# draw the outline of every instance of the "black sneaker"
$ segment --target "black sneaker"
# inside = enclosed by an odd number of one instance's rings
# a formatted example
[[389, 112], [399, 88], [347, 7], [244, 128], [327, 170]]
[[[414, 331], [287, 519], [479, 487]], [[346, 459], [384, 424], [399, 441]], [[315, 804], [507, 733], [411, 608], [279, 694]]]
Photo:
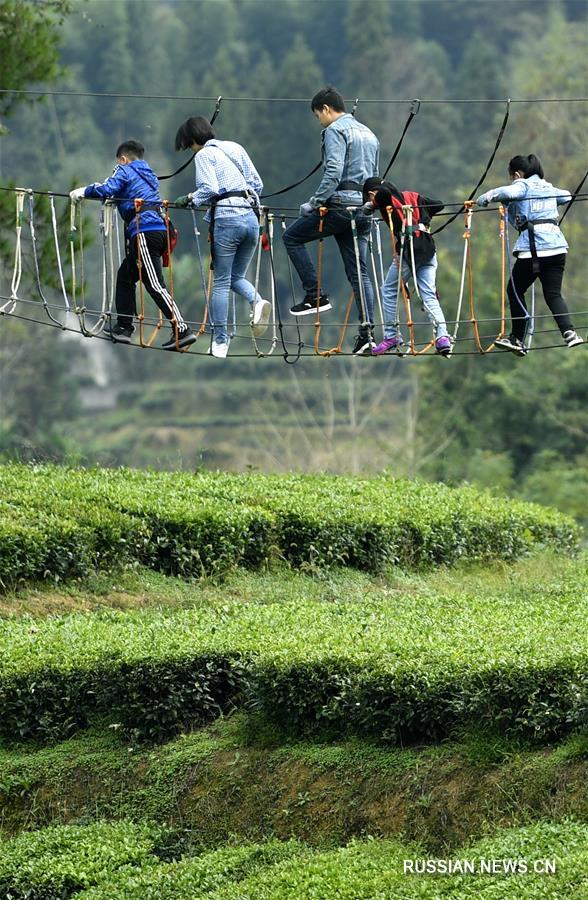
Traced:
[[375, 342], [371, 331], [360, 332], [356, 337], [352, 352], [353, 355], [371, 355], [374, 347], [375, 349]]
[[295, 316], [299, 316], [315, 314], [318, 312], [324, 312], [332, 308], [327, 295], [321, 293], [318, 307], [317, 302], [316, 294], [307, 294], [303, 301], [290, 308], [290, 313]]
[[496, 347], [508, 350], [516, 355], [523, 357], [527, 355], [528, 351], [521, 340], [511, 334], [509, 337], [497, 338], [494, 343]]
[[193, 344], [197, 340], [197, 336], [188, 327], [184, 331], [180, 332], [177, 341], [175, 331], [168, 340], [161, 345], [162, 349], [171, 351], [182, 350]]
[[115, 342], [127, 344], [131, 344], [132, 336], [135, 330], [135, 326], [125, 326], [117, 323], [113, 325], [107, 326], [104, 329], [103, 334]]

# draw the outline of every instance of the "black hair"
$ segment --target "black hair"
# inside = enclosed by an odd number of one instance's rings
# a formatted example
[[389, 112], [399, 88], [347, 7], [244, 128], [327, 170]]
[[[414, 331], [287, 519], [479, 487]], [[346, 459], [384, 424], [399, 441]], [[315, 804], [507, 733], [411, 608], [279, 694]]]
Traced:
[[364, 183], [362, 189], [363, 201], [366, 202], [369, 200], [369, 192], [374, 191], [378, 192], [381, 191], [386, 192], [394, 196], [402, 202], [404, 202], [400, 191], [393, 183], [384, 181], [379, 177], [369, 177]]
[[540, 160], [535, 154], [529, 154], [528, 156], [518, 155], [512, 158], [508, 165], [508, 170], [511, 177], [517, 171], [522, 172], [524, 178], [528, 178], [537, 174], [540, 178], [544, 178], [544, 171]]
[[204, 146], [207, 141], [215, 138], [215, 133], [210, 122], [205, 118], [201, 116], [195, 116], [184, 121], [177, 131], [175, 139], [175, 147], [176, 151], [189, 149], [194, 143], [200, 146]]
[[346, 112], [345, 103], [341, 94], [332, 86], [328, 86], [316, 93], [311, 102], [311, 109], [313, 112], [320, 109], [324, 106], [328, 106], [336, 112]]
[[117, 159], [122, 155], [138, 159], [142, 159], [144, 155], [145, 149], [143, 144], [133, 139], [129, 139], [122, 142], [118, 147], [115, 155]]

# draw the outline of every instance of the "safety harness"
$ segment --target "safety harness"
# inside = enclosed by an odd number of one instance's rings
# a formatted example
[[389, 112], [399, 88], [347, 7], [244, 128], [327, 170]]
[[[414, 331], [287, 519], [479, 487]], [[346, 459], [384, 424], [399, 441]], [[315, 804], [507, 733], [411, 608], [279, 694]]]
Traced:
[[529, 247], [532, 259], [532, 270], [533, 274], [539, 273], [540, 267], [539, 257], [537, 253], [535, 237], [535, 226], [545, 224], [558, 224], [558, 219], [541, 219], [529, 220], [522, 216], [517, 216], [515, 224], [519, 234], [527, 230], [529, 234]]
[[[260, 218], [260, 211], [256, 196], [250, 189], [241, 189], [228, 191], [214, 195], [210, 199], [209, 246], [210, 244], [210, 267], [213, 271], [215, 258], [214, 251], [214, 230], [217, 204], [221, 201], [233, 197], [239, 197], [245, 199], [251, 204], [251, 208], [259, 222]], [[230, 154], [217, 144], [213, 147], [225, 155], [239, 172], [244, 181], [247, 183], [242, 167]]]

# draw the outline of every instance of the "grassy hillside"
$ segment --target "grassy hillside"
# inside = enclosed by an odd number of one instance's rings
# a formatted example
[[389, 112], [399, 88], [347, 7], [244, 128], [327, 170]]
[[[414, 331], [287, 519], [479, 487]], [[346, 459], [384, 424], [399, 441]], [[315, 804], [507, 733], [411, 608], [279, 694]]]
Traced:
[[[10, 466], [0, 469], [2, 487], [0, 541], [4, 588], [0, 608], [0, 896], [44, 898], [269, 898], [506, 897], [583, 897], [587, 886], [588, 667], [586, 555], [577, 553], [578, 531], [567, 518], [536, 506], [498, 501], [483, 493], [385, 479], [188, 475]], [[524, 860], [528, 873], [481, 875], [407, 875], [404, 859], [511, 859]], [[555, 859], [557, 874], [548, 876], [532, 870], [535, 859]]]

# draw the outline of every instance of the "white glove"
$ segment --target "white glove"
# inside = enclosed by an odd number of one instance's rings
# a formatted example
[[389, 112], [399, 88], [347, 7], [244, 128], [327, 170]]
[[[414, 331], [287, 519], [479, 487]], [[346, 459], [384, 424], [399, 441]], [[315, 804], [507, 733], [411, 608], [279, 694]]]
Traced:
[[488, 191], [477, 198], [476, 203], [479, 206], [484, 207], [488, 206], [491, 201], [492, 197], [491, 196], [492, 192]]
[[86, 187], [84, 186], [72, 190], [69, 194], [70, 198], [73, 202], [78, 202], [84, 199]]
[[312, 204], [308, 203], [303, 203], [300, 207], [300, 216], [307, 216], [313, 213], [315, 209]]

